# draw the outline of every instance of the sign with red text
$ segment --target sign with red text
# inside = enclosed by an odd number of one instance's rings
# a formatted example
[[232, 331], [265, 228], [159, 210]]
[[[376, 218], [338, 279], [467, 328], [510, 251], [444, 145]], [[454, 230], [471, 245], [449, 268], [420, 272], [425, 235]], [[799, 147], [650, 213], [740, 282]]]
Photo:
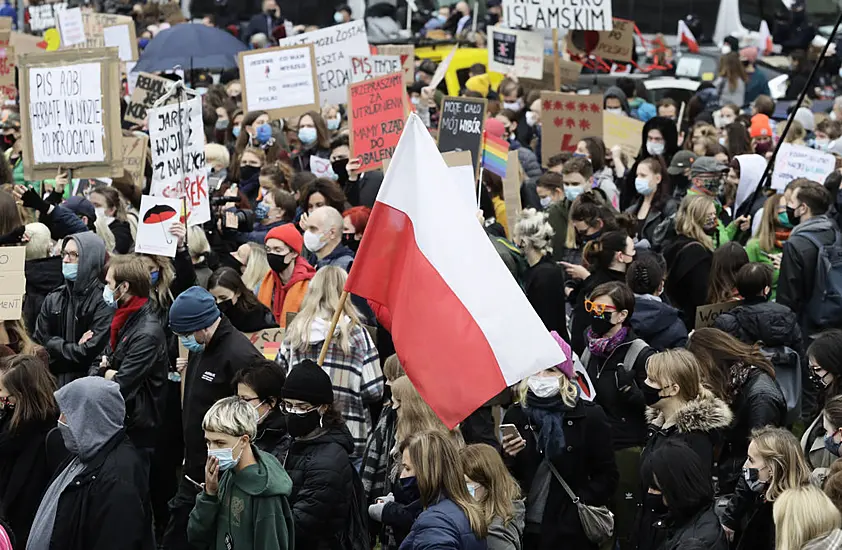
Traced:
[[208, 182], [204, 151], [205, 139], [202, 117], [202, 102], [200, 96], [191, 99], [147, 110], [153, 172], [151, 187], [151, 195], [169, 198], [185, 198], [187, 206], [187, 225], [197, 225], [210, 220], [210, 211], [208, 193]]
[[402, 45], [378, 45], [376, 48], [378, 55], [383, 55], [390, 56], [395, 55], [400, 57], [404, 73], [405, 84], [408, 85], [414, 83], [415, 71], [415, 46], [412, 44], [404, 44]]
[[501, 27], [489, 28], [489, 44], [488, 48], [489, 70], [506, 74], [513, 73], [516, 77], [539, 79], [543, 78], [544, 52], [544, 41], [543, 34], [538, 32], [512, 30]]
[[397, 73], [351, 85], [348, 98], [351, 154], [352, 158], [360, 157], [362, 165], [359, 171], [364, 172], [379, 169], [385, 159], [390, 159], [400, 138], [408, 111], [402, 71]]
[[583, 95], [543, 91], [541, 95], [542, 111], [541, 115], [542, 127], [542, 164], [546, 166], [550, 158], [562, 152], [575, 152], [578, 141], [587, 136], [603, 136], [603, 95]]
[[351, 57], [352, 73], [352, 84], [397, 72], [403, 70], [399, 56], [374, 55], [372, 56], [357, 56]]

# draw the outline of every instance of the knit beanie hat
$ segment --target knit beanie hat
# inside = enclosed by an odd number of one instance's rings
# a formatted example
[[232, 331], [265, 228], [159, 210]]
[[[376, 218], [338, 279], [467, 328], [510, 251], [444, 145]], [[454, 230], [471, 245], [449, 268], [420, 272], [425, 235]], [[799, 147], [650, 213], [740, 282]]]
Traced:
[[749, 130], [750, 136], [752, 138], [765, 136], [772, 137], [772, 132], [769, 117], [762, 114], [756, 114], [751, 119], [751, 126]]
[[328, 374], [312, 360], [304, 360], [291, 369], [282, 388], [281, 398], [301, 400], [316, 406], [333, 404], [334, 396], [332, 383]]
[[170, 322], [170, 327], [175, 334], [187, 334], [207, 328], [215, 322], [220, 316], [220, 312], [212, 295], [202, 287], [193, 286], [178, 296], [171, 307], [169, 312]]
[[268, 232], [264, 240], [264, 243], [271, 239], [275, 239], [280, 240], [286, 244], [292, 249], [299, 254], [302, 252], [303, 244], [303, 238], [294, 225], [296, 224], [288, 223], [273, 228]]

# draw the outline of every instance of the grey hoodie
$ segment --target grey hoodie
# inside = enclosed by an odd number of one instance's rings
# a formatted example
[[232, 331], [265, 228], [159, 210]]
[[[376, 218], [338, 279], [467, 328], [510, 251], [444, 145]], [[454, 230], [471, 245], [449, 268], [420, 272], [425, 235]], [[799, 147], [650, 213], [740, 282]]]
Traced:
[[488, 550], [521, 550], [522, 546], [521, 542], [524, 528], [525, 508], [524, 500], [514, 500], [513, 505], [514, 517], [505, 525], [501, 517], [495, 516], [489, 526], [488, 535], [486, 539]]
[[623, 109], [627, 116], [630, 115], [630, 108], [626, 94], [618, 87], [614, 86], [608, 88], [604, 94], [604, 101], [611, 97], [619, 99], [621, 103]]
[[77, 276], [75, 282], [68, 282], [73, 294], [82, 294], [93, 284], [99, 281], [105, 261], [105, 245], [101, 237], [90, 231], [86, 231], [72, 235], [66, 238], [64, 242], [72, 239], [77, 244], [79, 255], [79, 264]]

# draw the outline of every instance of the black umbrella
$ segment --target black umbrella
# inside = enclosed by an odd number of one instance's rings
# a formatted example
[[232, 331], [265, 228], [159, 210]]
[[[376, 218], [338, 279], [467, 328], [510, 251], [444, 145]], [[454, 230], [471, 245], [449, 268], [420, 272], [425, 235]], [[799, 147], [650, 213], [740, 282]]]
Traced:
[[161, 224], [162, 230], [164, 233], [166, 241], [169, 245], [173, 242], [167, 233], [163, 228], [163, 222], [177, 216], [177, 212], [172, 207], [165, 205], [156, 205], [151, 208], [143, 215], [143, 224]]

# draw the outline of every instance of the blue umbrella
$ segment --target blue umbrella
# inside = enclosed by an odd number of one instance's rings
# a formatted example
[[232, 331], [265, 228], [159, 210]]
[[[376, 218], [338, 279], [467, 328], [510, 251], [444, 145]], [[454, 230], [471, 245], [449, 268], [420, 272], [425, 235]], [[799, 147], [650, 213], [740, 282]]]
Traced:
[[181, 23], [160, 32], [151, 40], [143, 51], [133, 71], [155, 72], [171, 70], [178, 64], [185, 71], [193, 69], [226, 69], [238, 67], [238, 53], [248, 49], [246, 45], [230, 34], [217, 28], [194, 23]]

